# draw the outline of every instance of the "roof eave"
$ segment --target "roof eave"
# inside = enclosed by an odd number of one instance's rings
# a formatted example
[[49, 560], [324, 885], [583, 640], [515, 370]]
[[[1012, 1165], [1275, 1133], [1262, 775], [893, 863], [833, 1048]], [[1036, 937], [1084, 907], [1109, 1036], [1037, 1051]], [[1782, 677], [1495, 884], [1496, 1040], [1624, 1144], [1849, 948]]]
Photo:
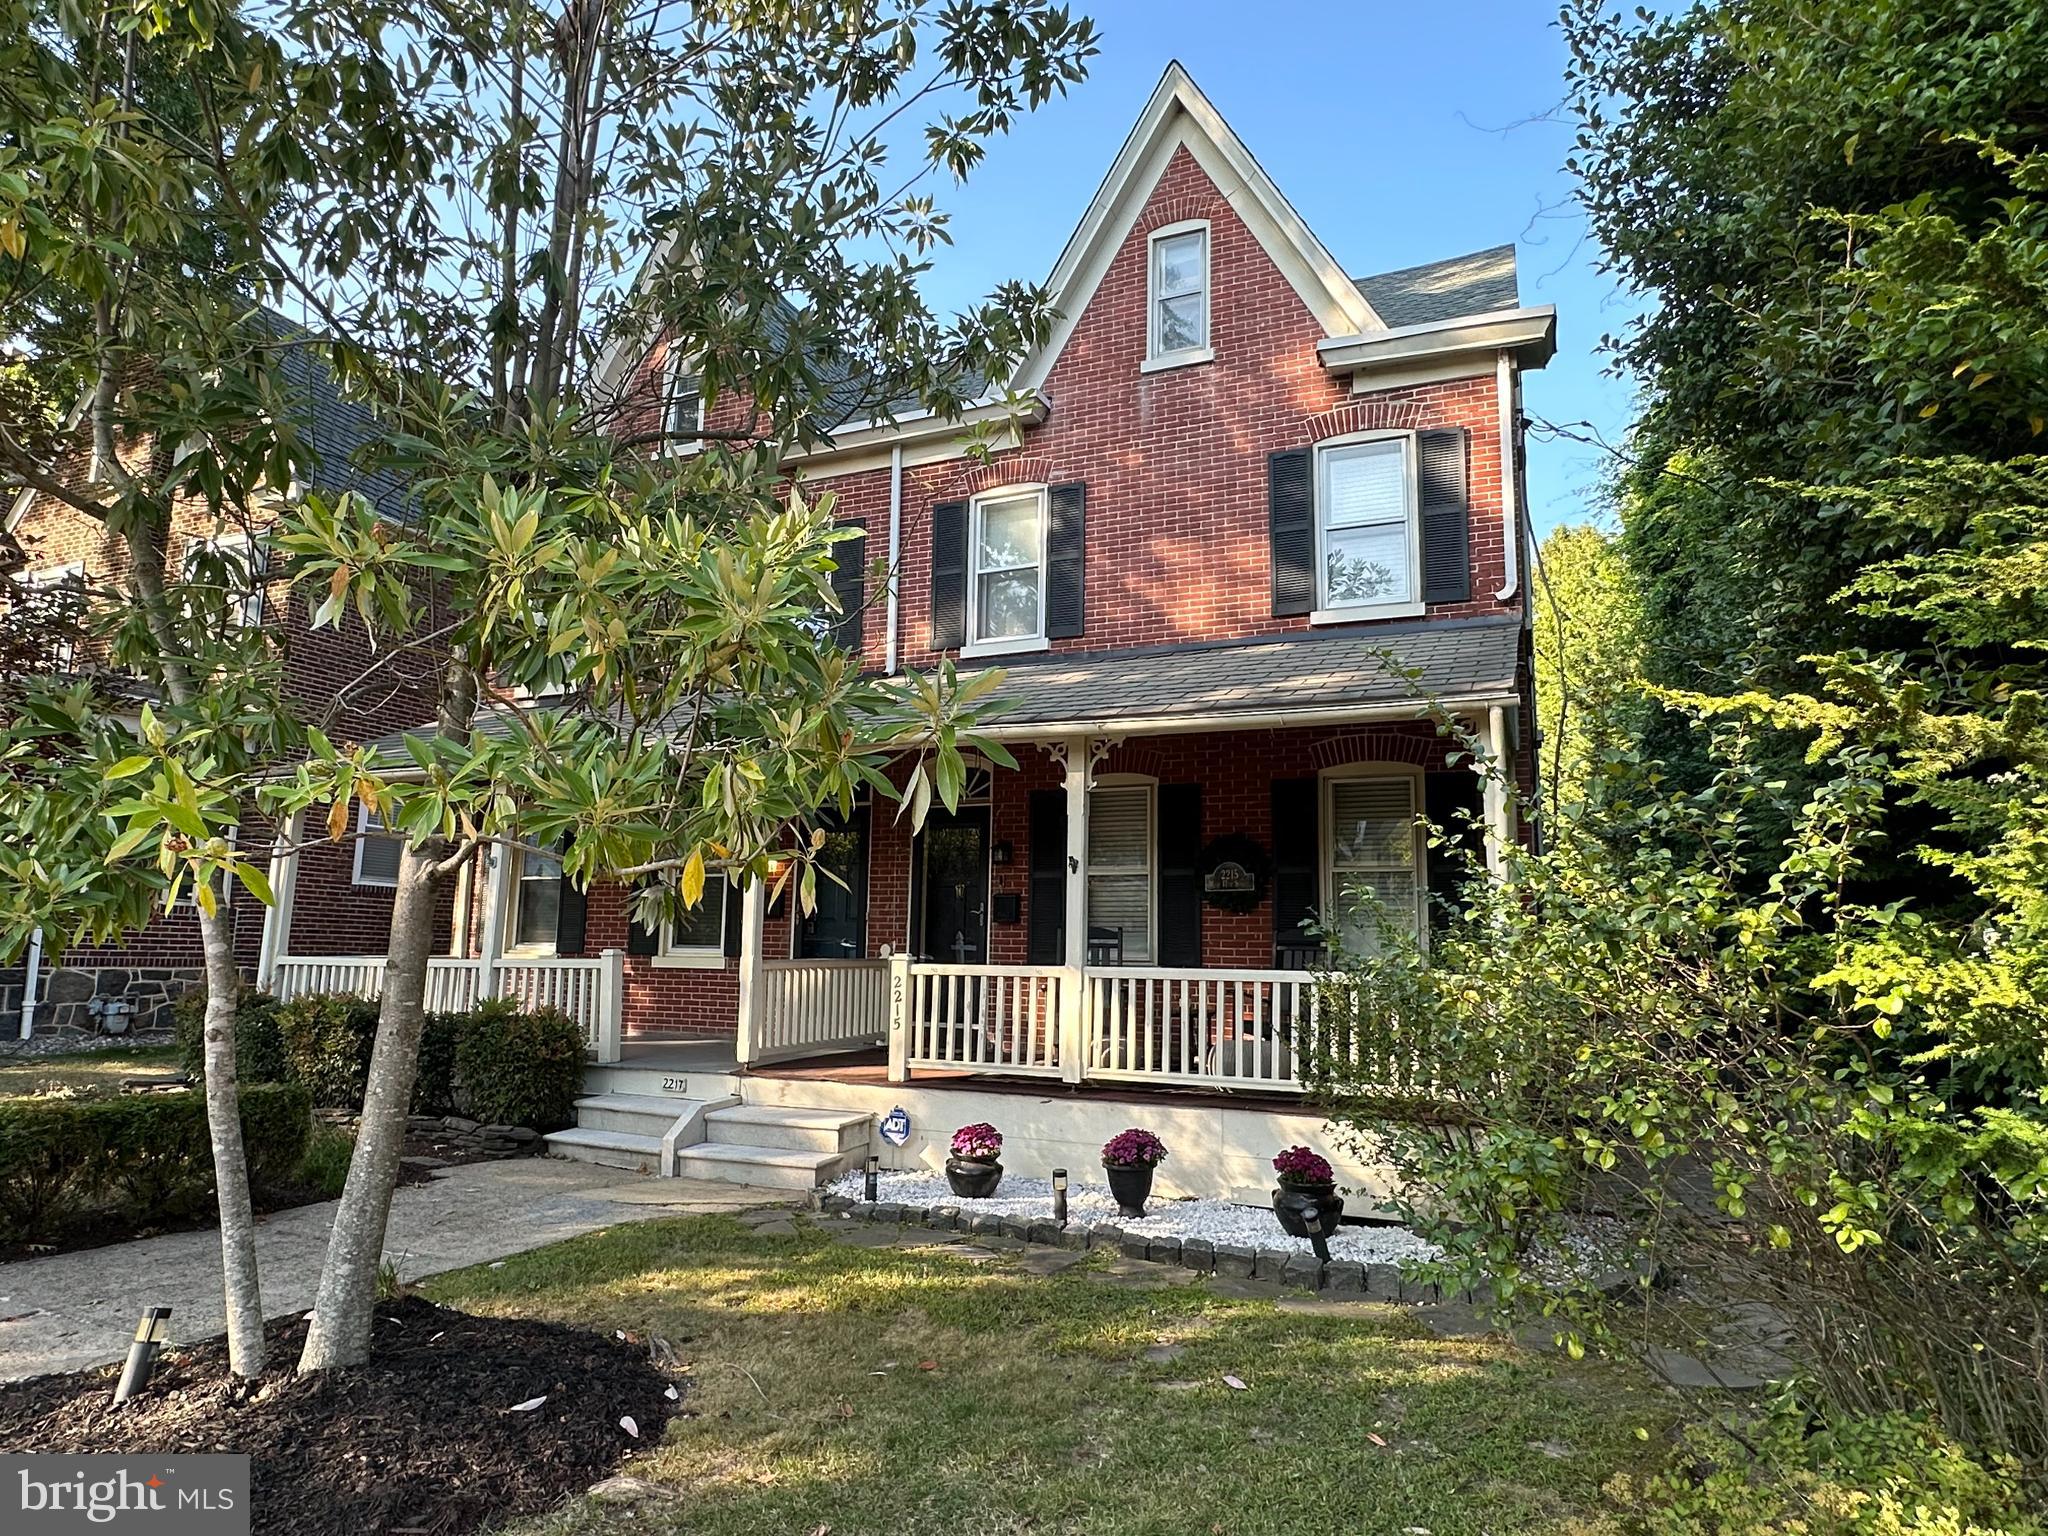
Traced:
[[1524, 368], [1541, 369], [1556, 352], [1556, 307], [1548, 305], [1480, 314], [1327, 340], [1318, 344], [1318, 357], [1326, 371], [1357, 372], [1434, 360], [1461, 354], [1512, 351]]
[[1129, 736], [1173, 735], [1426, 719], [1436, 712], [1454, 713], [1519, 703], [1511, 683], [1500, 688], [1382, 704], [1357, 703], [1160, 716], [1102, 716], [1038, 722], [1006, 722], [999, 719], [979, 728], [979, 734], [1004, 742], [1033, 742], [1080, 735]]

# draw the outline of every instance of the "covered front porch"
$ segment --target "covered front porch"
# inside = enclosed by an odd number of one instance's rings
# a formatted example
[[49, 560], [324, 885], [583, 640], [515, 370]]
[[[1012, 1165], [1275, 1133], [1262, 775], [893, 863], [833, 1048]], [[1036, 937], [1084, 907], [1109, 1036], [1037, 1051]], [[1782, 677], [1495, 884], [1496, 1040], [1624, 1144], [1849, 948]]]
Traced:
[[[1369, 944], [1351, 900], [1369, 893], [1384, 919], [1426, 935], [1432, 909], [1477, 860], [1497, 870], [1516, 831], [1508, 783], [1528, 776], [1517, 628], [1436, 628], [1411, 637], [1427, 650], [1404, 660], [1381, 634], [1016, 664], [1005, 687], [1017, 704], [996, 729], [1017, 766], [977, 765], [955, 810], [935, 808], [919, 830], [883, 799], [830, 828], [816, 912], [801, 915], [759, 882], [733, 892], [717, 881], [699, 912], [658, 934], [629, 923], [624, 890], [602, 881], [584, 893], [500, 850], [484, 856], [456, 899], [454, 952], [431, 963], [429, 1007], [461, 1008], [493, 994], [559, 1008], [582, 1023], [592, 1059], [607, 1064], [668, 1046], [700, 1052], [721, 1071], [838, 1070], [884, 1081], [1090, 1086], [1102, 1091], [1296, 1095], [1316, 1053], [1345, 1053], [1360, 1077], [1398, 1093], [1424, 1082], [1424, 1065], [1403, 1042], [1362, 1036], [1328, 991], [1319, 923]], [[294, 954], [292, 859], [281, 855], [260, 980], [281, 996], [336, 990], [375, 995], [383, 957]], [[1429, 848], [1422, 821], [1470, 833]]]

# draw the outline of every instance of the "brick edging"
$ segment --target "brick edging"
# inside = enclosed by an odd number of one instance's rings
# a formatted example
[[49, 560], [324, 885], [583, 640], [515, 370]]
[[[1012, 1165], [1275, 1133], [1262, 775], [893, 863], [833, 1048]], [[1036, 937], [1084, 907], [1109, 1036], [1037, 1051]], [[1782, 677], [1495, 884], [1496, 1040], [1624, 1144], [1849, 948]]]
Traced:
[[1049, 1219], [1026, 1221], [1019, 1217], [981, 1214], [956, 1206], [919, 1207], [893, 1202], [870, 1203], [820, 1191], [808, 1202], [812, 1210], [844, 1219], [1002, 1237], [1071, 1251], [1111, 1249], [1124, 1257], [1179, 1266], [1222, 1277], [1270, 1281], [1303, 1289], [1396, 1303], [1419, 1304], [1442, 1301], [1441, 1285], [1405, 1279], [1397, 1265], [1338, 1260], [1323, 1263], [1311, 1253], [1213, 1244], [1205, 1239], [1155, 1238], [1127, 1232], [1111, 1223], [1062, 1227]]

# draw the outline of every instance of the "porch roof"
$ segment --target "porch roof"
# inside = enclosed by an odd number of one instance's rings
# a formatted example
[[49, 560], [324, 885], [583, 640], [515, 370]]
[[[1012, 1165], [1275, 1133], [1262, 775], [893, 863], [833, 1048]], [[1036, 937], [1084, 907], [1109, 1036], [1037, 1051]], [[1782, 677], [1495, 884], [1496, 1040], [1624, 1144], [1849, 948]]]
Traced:
[[[983, 730], [997, 739], [1034, 740], [1073, 734], [1162, 734], [1422, 716], [1433, 705], [1456, 709], [1515, 700], [1520, 621], [1511, 618], [1444, 621], [1088, 654], [1060, 653], [1005, 659], [999, 696], [1007, 708]], [[515, 728], [512, 715], [500, 709], [480, 710], [473, 729], [483, 736], [503, 736]], [[385, 756], [403, 756], [407, 736], [431, 734], [430, 723], [371, 742]]]
[[1094, 730], [1182, 731], [1209, 727], [1227, 729], [1269, 724], [1336, 722], [1350, 715], [1418, 716], [1434, 703], [1448, 706], [1503, 702], [1515, 697], [1520, 622], [1511, 617], [1499, 620], [1453, 621], [1281, 636], [1255, 641], [1195, 644], [1088, 655], [1058, 654], [1009, 662], [999, 695], [1011, 706], [988, 730], [994, 736], [1026, 739]]

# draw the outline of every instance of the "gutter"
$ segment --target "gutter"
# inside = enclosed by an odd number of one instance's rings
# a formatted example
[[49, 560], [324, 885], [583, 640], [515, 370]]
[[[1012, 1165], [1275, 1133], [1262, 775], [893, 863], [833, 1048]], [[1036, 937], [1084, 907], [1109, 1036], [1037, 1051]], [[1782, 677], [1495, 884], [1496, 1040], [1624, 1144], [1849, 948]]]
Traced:
[[1496, 600], [1505, 602], [1515, 597], [1520, 587], [1520, 548], [1525, 527], [1516, 471], [1519, 444], [1517, 398], [1518, 383], [1512, 353], [1504, 348], [1497, 356], [1497, 392], [1500, 451], [1500, 475], [1503, 515], [1504, 582], [1494, 595]]
[[1543, 368], [1556, 351], [1556, 306], [1542, 306], [1468, 316], [1325, 340], [1316, 347], [1323, 368], [1332, 371], [1361, 370], [1477, 352], [1511, 350], [1524, 367]]
[[26, 1040], [31, 1039], [38, 1005], [43, 953], [43, 930], [38, 926], [31, 933], [25, 960], [23, 995], [19, 1023], [19, 1039]]
[[1130, 736], [1168, 735], [1423, 719], [1430, 704], [1448, 713], [1467, 713], [1518, 704], [1518, 696], [1509, 691], [1479, 693], [1375, 706], [1328, 706], [1240, 713], [1219, 713], [1157, 717], [1122, 717], [1110, 716], [1021, 724], [1007, 729], [999, 719], [981, 728], [980, 733], [1000, 741], [1028, 742], [1079, 735]]
[[899, 659], [899, 583], [901, 564], [901, 538], [903, 471], [903, 449], [900, 442], [891, 447], [890, 470], [889, 522], [885, 671], [889, 676], [897, 673]]

